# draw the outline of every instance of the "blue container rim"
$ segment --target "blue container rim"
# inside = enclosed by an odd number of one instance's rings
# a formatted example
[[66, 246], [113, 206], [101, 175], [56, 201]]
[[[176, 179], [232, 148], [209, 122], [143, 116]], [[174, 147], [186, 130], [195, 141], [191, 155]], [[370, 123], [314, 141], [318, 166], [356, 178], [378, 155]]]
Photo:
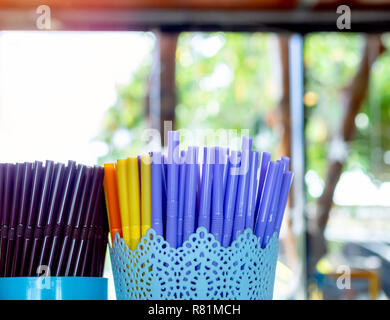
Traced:
[[107, 300], [107, 295], [108, 279], [100, 277], [59, 277], [55, 276], [41, 277], [36, 276], [34, 277], [6, 277], [0, 278], [0, 300]]

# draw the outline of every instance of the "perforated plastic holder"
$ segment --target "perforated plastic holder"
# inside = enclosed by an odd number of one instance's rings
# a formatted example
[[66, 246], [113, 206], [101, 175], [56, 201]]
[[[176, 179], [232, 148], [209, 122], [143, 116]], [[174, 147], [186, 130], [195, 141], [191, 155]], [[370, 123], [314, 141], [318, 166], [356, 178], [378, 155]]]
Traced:
[[257, 238], [250, 229], [245, 230], [229, 247], [225, 248], [204, 228], [200, 227], [179, 249], [172, 248], [162, 237], [157, 235], [153, 229], [149, 229], [138, 245], [136, 250], [131, 251], [117, 233], [110, 251], [117, 299], [124, 300], [139, 300], [144, 299], [163, 300], [167, 299], [194, 300], [221, 300], [225, 299], [250, 300], [267, 300], [272, 299], [278, 250], [278, 241], [275, 233], [266, 247], [263, 250]]

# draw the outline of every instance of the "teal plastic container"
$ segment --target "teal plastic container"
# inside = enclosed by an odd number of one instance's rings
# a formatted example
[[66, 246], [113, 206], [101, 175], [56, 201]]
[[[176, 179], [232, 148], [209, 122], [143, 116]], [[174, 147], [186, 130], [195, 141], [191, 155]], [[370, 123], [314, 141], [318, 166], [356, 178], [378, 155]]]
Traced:
[[275, 232], [267, 246], [263, 249], [256, 235], [248, 228], [228, 247], [222, 247], [219, 241], [215, 240], [214, 235], [210, 233], [203, 227], [199, 227], [180, 248], [174, 248], [152, 229], [149, 229], [138, 244], [136, 250], [130, 250], [117, 232], [111, 251], [111, 258], [117, 300], [272, 300], [278, 252], [278, 238]]
[[0, 300], [107, 300], [108, 294], [107, 286], [108, 282], [106, 278], [94, 277], [6, 277], [4, 278], [0, 278]]

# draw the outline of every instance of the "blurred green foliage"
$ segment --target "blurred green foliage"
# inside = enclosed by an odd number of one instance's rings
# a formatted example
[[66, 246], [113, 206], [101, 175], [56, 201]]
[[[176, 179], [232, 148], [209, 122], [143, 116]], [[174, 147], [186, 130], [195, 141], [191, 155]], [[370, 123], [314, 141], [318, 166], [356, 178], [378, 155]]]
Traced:
[[239, 129], [244, 128], [249, 129], [252, 136], [257, 135], [265, 122], [264, 117], [266, 112], [275, 106], [277, 90], [273, 90], [272, 67], [272, 58], [269, 49], [272, 35], [257, 33], [250, 34], [236, 33], [182, 33], [179, 38], [177, 54], [177, 68], [178, 102], [176, 113], [179, 128]]
[[[148, 82], [152, 59], [151, 60], [152, 52], [150, 52], [137, 70], [132, 76], [128, 84], [122, 86], [118, 86], [117, 91], [117, 98], [115, 104], [108, 109], [102, 124], [102, 129], [98, 137], [99, 140], [106, 143], [109, 150], [106, 155], [98, 159], [99, 164], [114, 161], [119, 158], [126, 157], [137, 154], [142, 147], [142, 143], [141, 136], [142, 132], [147, 126], [145, 115], [145, 104], [148, 87]], [[145, 36], [151, 36], [146, 33]]]
[[[268, 112], [273, 110], [278, 100], [279, 89], [277, 73], [271, 71], [279, 65], [278, 57], [273, 54], [273, 48], [277, 50], [275, 36], [271, 34], [257, 33], [181, 33], [178, 41], [176, 59], [176, 77], [178, 102], [176, 108], [177, 129], [185, 128], [190, 130], [205, 129], [238, 129], [249, 129], [250, 135], [255, 138], [254, 145], [261, 150], [275, 151], [280, 139], [278, 134], [267, 124], [266, 117]], [[99, 139], [108, 144], [110, 153], [99, 159], [100, 164], [118, 158], [141, 152], [141, 132], [147, 125], [145, 118], [145, 98], [147, 94], [148, 80], [150, 74], [152, 53], [150, 53], [133, 77], [128, 85], [119, 87], [117, 101], [107, 112]]]
[[[179, 37], [176, 56], [176, 76], [178, 101], [176, 109], [176, 123], [178, 128], [194, 129], [249, 129], [256, 148], [261, 151], [268, 150], [275, 154], [280, 140], [276, 122], [275, 109], [280, 98], [280, 65], [276, 35], [264, 33], [218, 33], [182, 33]], [[306, 36], [304, 44], [305, 88], [304, 100], [305, 104], [307, 151], [307, 170], [313, 170], [320, 180], [325, 178], [328, 146], [333, 134], [337, 130], [343, 111], [341, 95], [343, 89], [352, 79], [360, 63], [364, 41], [363, 35], [348, 33], [314, 33]], [[389, 179], [390, 167], [384, 160], [386, 156], [390, 159], [390, 51], [387, 51], [377, 60], [373, 67], [368, 97], [356, 121], [358, 128], [346, 169], [358, 167], [370, 174], [376, 179]], [[99, 138], [109, 146], [109, 153], [98, 161], [101, 163], [140, 152], [142, 148], [141, 132], [148, 126], [145, 117], [145, 105], [153, 54], [149, 52], [128, 85], [118, 87], [117, 101], [107, 112]], [[390, 36], [384, 36], [386, 47], [390, 49]]]
[[[304, 44], [305, 88], [304, 102], [306, 107], [305, 113], [306, 119], [306, 130], [305, 134], [307, 141], [307, 169], [316, 171], [319, 176], [324, 177], [326, 173], [327, 151], [328, 146], [333, 134], [337, 131], [343, 111], [341, 97], [341, 89], [347, 85], [357, 70], [361, 57], [361, 53], [364, 39], [360, 35], [336, 33], [316, 33], [306, 36]], [[312, 99], [309, 98], [311, 93]]]
[[[325, 179], [327, 154], [330, 140], [339, 127], [343, 111], [342, 96], [343, 90], [349, 83], [357, 71], [362, 55], [364, 40], [364, 36], [358, 34], [344, 33], [317, 33], [308, 35], [305, 39], [304, 50], [305, 80], [306, 128], [307, 150], [307, 170], [314, 170], [321, 178]], [[355, 120], [357, 127], [356, 137], [351, 146], [350, 156], [346, 165], [346, 170], [358, 167], [376, 179], [385, 180], [389, 178], [390, 166], [384, 162], [385, 151], [390, 150], [390, 54], [388, 50], [378, 58], [373, 67], [370, 82], [368, 94], [360, 113]], [[390, 40], [389, 36], [384, 36], [384, 42], [387, 48], [390, 49]]]

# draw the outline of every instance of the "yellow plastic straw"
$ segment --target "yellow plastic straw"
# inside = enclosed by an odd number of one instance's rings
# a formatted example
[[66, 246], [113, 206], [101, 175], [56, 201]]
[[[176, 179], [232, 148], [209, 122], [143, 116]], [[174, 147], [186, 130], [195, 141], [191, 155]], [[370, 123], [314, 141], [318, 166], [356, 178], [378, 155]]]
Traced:
[[128, 188], [129, 217], [130, 242], [129, 246], [131, 250], [135, 250], [141, 236], [141, 223], [140, 196], [140, 192], [138, 164], [138, 157], [132, 157], [128, 159], [127, 166]]
[[127, 168], [127, 159], [122, 160], [117, 160], [117, 166], [116, 171], [117, 177], [118, 191], [120, 208], [123, 239], [128, 246], [131, 247], [131, 241], [132, 235], [130, 222], [130, 218], [128, 189]]
[[141, 158], [141, 217], [141, 235], [144, 236], [149, 228], [151, 228], [151, 168], [150, 164], [151, 160], [149, 155], [142, 155]]

